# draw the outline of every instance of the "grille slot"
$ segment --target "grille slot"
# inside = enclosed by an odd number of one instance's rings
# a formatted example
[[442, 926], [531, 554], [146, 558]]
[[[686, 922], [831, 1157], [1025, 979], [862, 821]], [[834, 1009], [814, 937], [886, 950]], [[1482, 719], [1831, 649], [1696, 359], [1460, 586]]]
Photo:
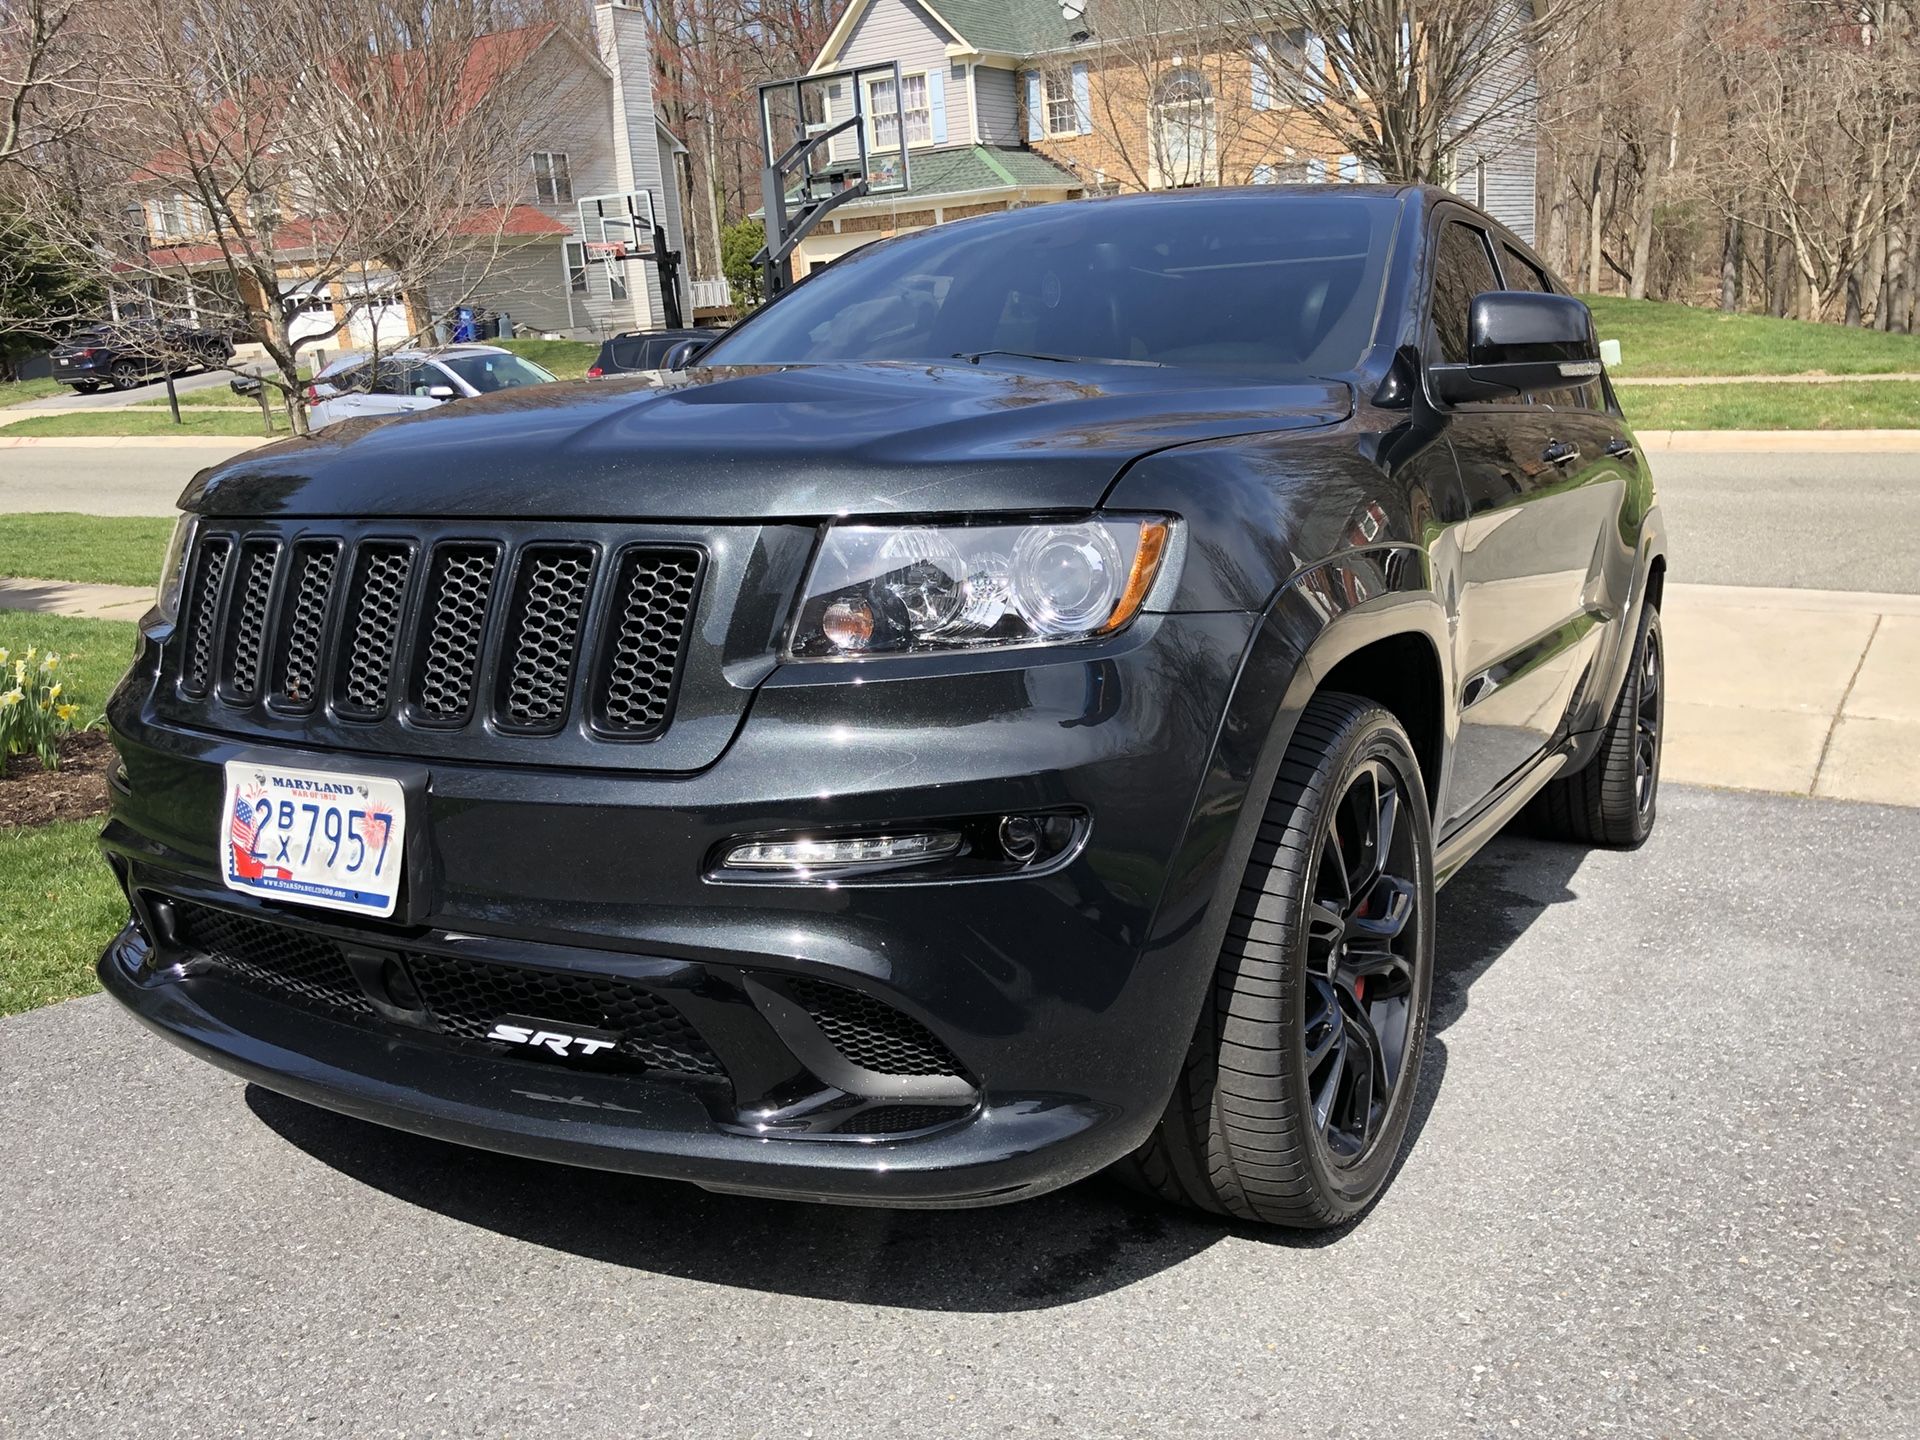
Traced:
[[633, 550], [622, 557], [614, 590], [613, 630], [596, 703], [596, 722], [602, 730], [631, 739], [651, 739], [665, 729], [696, 598], [700, 567], [697, 551]]
[[375, 1013], [337, 946], [325, 938], [183, 900], [173, 905], [183, 943], [204, 955], [235, 982], [307, 1008], [363, 1016]]
[[880, 1074], [908, 1076], [960, 1076], [962, 1067], [945, 1045], [919, 1022], [868, 995], [833, 984], [805, 978], [789, 978], [786, 983], [790, 992], [831, 1042], [851, 1063]]
[[389, 709], [389, 689], [413, 557], [411, 549], [401, 542], [372, 542], [361, 545], [346, 616], [351, 629], [338, 698], [339, 710], [357, 718], [374, 719], [384, 716]]
[[291, 602], [283, 601], [278, 650], [281, 677], [275, 694], [276, 703], [290, 710], [311, 710], [316, 697], [326, 624], [339, 558], [338, 547], [330, 542], [303, 542], [295, 547], [289, 589]]
[[558, 730], [566, 715], [575, 660], [592, 579], [593, 551], [583, 546], [529, 548], [521, 561], [511, 617], [510, 654], [500, 688], [499, 715], [503, 724], [526, 731]]
[[258, 691], [268, 627], [269, 605], [279, 558], [279, 548], [271, 542], [250, 541], [242, 546], [233, 613], [228, 628], [229, 649], [226, 691], [233, 700], [250, 702]]
[[420, 715], [430, 720], [453, 724], [465, 719], [472, 709], [484, 632], [498, 564], [498, 551], [494, 546], [475, 544], [446, 544], [435, 549], [427, 592], [431, 605], [422, 622], [423, 642], [418, 652], [422, 657], [415, 666], [413, 704]]
[[513, 1014], [609, 1030], [623, 1036], [612, 1054], [642, 1068], [700, 1075], [722, 1074], [718, 1061], [695, 1030], [669, 1002], [633, 982], [610, 976], [542, 971], [417, 953], [407, 956], [408, 969], [426, 1005], [449, 1033], [466, 1040], [482, 1041], [503, 1015]]
[[207, 692], [214, 673], [219, 599], [233, 550], [233, 540], [226, 536], [211, 536], [201, 542], [191, 590], [192, 614], [187, 630], [188, 644], [181, 674], [182, 690], [196, 698]]

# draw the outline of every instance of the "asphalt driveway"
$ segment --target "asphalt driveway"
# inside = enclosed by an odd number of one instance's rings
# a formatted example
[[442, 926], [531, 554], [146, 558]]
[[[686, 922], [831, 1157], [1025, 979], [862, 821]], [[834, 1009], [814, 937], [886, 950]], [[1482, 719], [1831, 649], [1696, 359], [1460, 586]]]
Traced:
[[1376, 1210], [1349, 1233], [1305, 1239], [1238, 1230], [1134, 1200], [1097, 1181], [1015, 1208], [961, 1213], [893, 1213], [778, 1204], [512, 1160], [409, 1139], [254, 1090], [161, 1044], [98, 996], [0, 1023], [0, 1434], [28, 1436], [1075, 1436], [1911, 1436], [1920, 1432], [1916, 1246], [1920, 917], [1912, 902], [1920, 812], [1672, 788], [1654, 842], [1634, 856], [1502, 840], [1444, 892], [1435, 1036], [1415, 1147]]

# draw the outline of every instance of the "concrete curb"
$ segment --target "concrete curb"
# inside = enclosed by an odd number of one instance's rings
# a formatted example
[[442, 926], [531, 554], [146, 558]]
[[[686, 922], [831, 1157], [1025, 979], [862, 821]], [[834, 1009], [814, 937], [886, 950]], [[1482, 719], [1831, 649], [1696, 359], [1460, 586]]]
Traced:
[[1651, 452], [1700, 453], [1810, 453], [1835, 454], [1884, 453], [1920, 453], [1920, 427], [1912, 430], [1877, 429], [1744, 431], [1740, 430], [1637, 430], [1635, 434], [1642, 447]]

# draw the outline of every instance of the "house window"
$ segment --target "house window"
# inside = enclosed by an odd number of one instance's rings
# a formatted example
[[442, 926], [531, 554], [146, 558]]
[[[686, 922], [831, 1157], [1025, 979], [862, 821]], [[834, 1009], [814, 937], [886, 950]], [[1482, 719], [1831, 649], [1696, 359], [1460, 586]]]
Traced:
[[1155, 88], [1152, 109], [1153, 161], [1159, 184], [1170, 188], [1206, 184], [1210, 179], [1217, 146], [1217, 124], [1212, 87], [1202, 74], [1188, 67], [1170, 71]]
[[927, 145], [932, 141], [932, 118], [927, 75], [923, 71], [901, 76], [901, 99], [896, 109], [895, 86], [891, 76], [868, 80], [869, 111], [873, 146], [878, 149], [898, 149], [900, 144], [900, 123], [904, 119], [908, 145]]
[[574, 199], [567, 154], [559, 152], [534, 152], [531, 159], [534, 176], [534, 190], [536, 203], [548, 205], [569, 203]]
[[568, 287], [572, 293], [585, 294], [588, 290], [588, 271], [584, 244], [580, 242], [566, 242], [564, 246], [565, 260]]
[[628, 297], [628, 290], [626, 270], [627, 262], [623, 260], [615, 260], [608, 264], [609, 287], [610, 299], [614, 301], [625, 301]]
[[1078, 109], [1074, 94], [1073, 73], [1069, 67], [1060, 67], [1043, 71], [1045, 126], [1048, 135], [1079, 133]]

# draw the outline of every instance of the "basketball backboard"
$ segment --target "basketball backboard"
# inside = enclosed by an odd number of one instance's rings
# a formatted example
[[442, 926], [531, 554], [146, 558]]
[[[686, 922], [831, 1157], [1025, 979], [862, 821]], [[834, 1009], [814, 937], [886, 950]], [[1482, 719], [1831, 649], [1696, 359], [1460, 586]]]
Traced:
[[581, 234], [592, 250], [597, 250], [602, 259], [649, 259], [655, 257], [657, 229], [652, 195], [645, 190], [584, 197], [578, 202]]

